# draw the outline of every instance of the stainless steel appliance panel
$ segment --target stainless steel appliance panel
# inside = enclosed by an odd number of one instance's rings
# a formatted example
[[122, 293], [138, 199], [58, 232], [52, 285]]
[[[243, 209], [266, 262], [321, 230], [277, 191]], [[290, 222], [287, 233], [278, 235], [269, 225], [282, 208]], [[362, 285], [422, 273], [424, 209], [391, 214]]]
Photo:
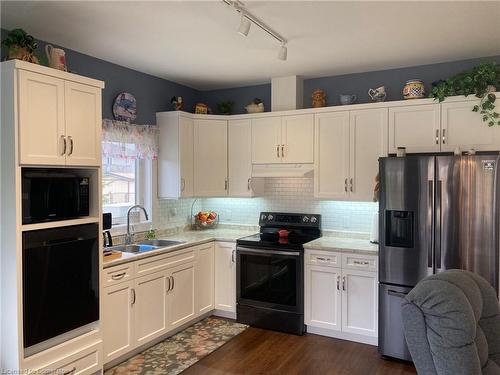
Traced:
[[435, 157], [431, 156], [426, 157], [418, 156], [411, 156], [404, 158], [380, 158], [380, 178], [381, 190], [379, 212], [379, 242], [380, 246], [379, 263], [379, 282], [384, 283], [408, 286], [414, 286], [419, 280], [433, 273], [433, 230]]

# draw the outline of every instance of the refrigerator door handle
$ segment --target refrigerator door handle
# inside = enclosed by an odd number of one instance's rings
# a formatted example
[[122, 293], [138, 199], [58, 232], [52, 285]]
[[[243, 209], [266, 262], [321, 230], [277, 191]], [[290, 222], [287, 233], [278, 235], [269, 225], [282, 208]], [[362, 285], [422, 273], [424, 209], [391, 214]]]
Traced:
[[[431, 233], [434, 233], [434, 207], [434, 181], [430, 180], [428, 182], [428, 214], [431, 215]], [[428, 260], [428, 268], [432, 268], [433, 266], [433, 241], [431, 240], [428, 244], [428, 252], [427, 256]], [[433, 238], [433, 236], [430, 237]]]
[[404, 298], [408, 295], [408, 291], [407, 293], [403, 292], [400, 292], [392, 290], [389, 289], [387, 293], [392, 296], [398, 297], [400, 298]]
[[441, 245], [442, 215], [442, 181], [438, 179], [436, 187], [435, 218], [435, 240], [434, 238], [435, 246], [435, 269], [441, 269]]

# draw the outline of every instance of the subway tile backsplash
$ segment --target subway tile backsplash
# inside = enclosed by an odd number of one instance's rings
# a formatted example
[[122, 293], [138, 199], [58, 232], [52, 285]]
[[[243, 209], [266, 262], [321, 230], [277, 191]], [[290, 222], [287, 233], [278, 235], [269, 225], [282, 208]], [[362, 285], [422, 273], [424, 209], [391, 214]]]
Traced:
[[[195, 213], [201, 210], [212, 210], [218, 212], [221, 223], [257, 225], [260, 211], [300, 212], [321, 214], [323, 221], [323, 229], [327, 229], [343, 231], [370, 232], [373, 215], [378, 211], [378, 203], [368, 202], [335, 201], [313, 199], [313, 178], [266, 178], [262, 195], [255, 198], [201, 198], [196, 201], [194, 209]], [[159, 213], [158, 227], [163, 228], [183, 225], [189, 222], [191, 207], [194, 199], [181, 199], [177, 200], [159, 200], [158, 215]]]

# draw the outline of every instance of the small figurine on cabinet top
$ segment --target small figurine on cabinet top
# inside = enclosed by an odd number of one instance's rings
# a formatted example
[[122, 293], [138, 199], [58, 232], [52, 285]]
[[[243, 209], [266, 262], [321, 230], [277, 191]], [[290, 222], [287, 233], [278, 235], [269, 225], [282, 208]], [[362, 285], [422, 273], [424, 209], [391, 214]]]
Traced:
[[265, 108], [264, 109], [264, 104], [261, 99], [257, 98], [254, 98], [245, 108], [247, 112], [248, 113], [259, 113], [264, 112]]
[[183, 109], [183, 100], [181, 96], [178, 97], [174, 96], [173, 96], [171, 100], [171, 103], [174, 110], [179, 111]]
[[316, 89], [312, 94], [312, 107], [315, 108], [325, 107], [326, 105], [326, 94], [323, 90], [319, 89]]
[[195, 114], [208, 114], [209, 112], [208, 106], [206, 104], [202, 103], [197, 103], [195, 106]]

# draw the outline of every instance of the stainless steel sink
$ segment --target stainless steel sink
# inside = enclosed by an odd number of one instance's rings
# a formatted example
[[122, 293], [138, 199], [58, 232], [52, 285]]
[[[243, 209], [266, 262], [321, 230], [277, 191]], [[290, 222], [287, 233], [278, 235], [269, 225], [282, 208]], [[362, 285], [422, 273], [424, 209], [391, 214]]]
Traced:
[[184, 243], [183, 241], [169, 240], [162, 240], [157, 239], [153, 240], [146, 240], [139, 242], [139, 245], [146, 245], [158, 247], [166, 247], [173, 246]]
[[127, 253], [138, 253], [145, 252], [157, 249], [161, 246], [156, 246], [148, 244], [144, 244], [140, 243], [142, 244], [138, 244], [120, 245], [111, 247], [110, 250], [114, 250]]

